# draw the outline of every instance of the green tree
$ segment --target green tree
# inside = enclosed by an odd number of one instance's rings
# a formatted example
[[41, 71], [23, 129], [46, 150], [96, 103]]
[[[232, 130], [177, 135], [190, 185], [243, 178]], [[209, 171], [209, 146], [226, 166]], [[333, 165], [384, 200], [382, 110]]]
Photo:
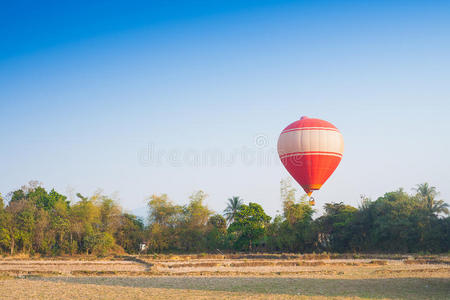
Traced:
[[149, 211], [149, 223], [152, 224], [156, 223], [162, 226], [167, 227], [174, 227], [179, 220], [182, 210], [182, 206], [175, 205], [169, 200], [166, 194], [162, 194], [161, 196], [153, 195], [150, 198], [148, 203]]
[[100, 222], [101, 226], [100, 230], [103, 232], [107, 232], [111, 234], [117, 231], [117, 230], [120, 225], [120, 220], [122, 213], [122, 208], [114, 200], [109, 197], [102, 195], [98, 194], [94, 195], [100, 210]]
[[341, 201], [340, 203], [326, 203], [324, 206], [325, 214], [319, 218], [317, 220], [320, 229], [318, 239], [322, 246], [329, 250], [339, 252], [343, 252], [349, 249], [349, 247], [352, 237], [353, 232], [351, 227], [358, 208], [343, 204]]
[[114, 239], [111, 234], [104, 232], [99, 232], [95, 233], [91, 233], [85, 236], [84, 238], [84, 242], [86, 249], [87, 253], [92, 253], [97, 255], [102, 256], [108, 253], [113, 247], [115, 243]]
[[27, 200], [23, 199], [22, 200], [18, 200], [11, 203], [6, 207], [6, 228], [10, 241], [10, 253], [13, 254], [16, 247], [19, 251], [28, 252], [32, 249], [32, 234], [34, 229], [35, 221], [35, 212], [36, 208], [30, 203]]
[[24, 191], [20, 189], [18, 190], [16, 190], [10, 193], [10, 203], [12, 203], [20, 200], [25, 199], [26, 196]]
[[371, 224], [371, 229], [369, 237], [370, 243], [370, 249], [389, 252], [401, 252], [403, 253], [412, 251], [417, 245], [421, 239], [423, 240], [427, 225], [418, 227], [416, 226], [419, 219], [428, 224], [430, 214], [424, 210], [423, 206], [418, 199], [407, 194], [402, 188], [396, 191], [386, 193], [371, 204], [370, 208]]
[[289, 247], [293, 244], [292, 240], [292, 236], [289, 231], [290, 228], [287, 228], [287, 223], [281, 215], [276, 215], [272, 222], [268, 224], [265, 235], [266, 245], [266, 250], [270, 252], [289, 251], [289, 252], [294, 251]]
[[86, 245], [86, 241], [85, 237], [88, 235], [93, 235], [98, 232], [101, 226], [100, 217], [100, 210], [98, 206], [96, 206], [93, 200], [83, 196], [78, 193], [77, 196], [80, 200], [71, 206], [69, 213], [69, 219], [71, 224], [70, 229], [69, 237], [69, 241], [72, 247], [73, 242], [77, 243], [75, 247], [81, 251], [83, 250], [89, 252], [90, 248]]
[[10, 217], [5, 210], [4, 201], [2, 196], [0, 193], [0, 249], [4, 251], [10, 247], [11, 239], [10, 234], [8, 230], [8, 222], [10, 221]]
[[178, 247], [185, 251], [199, 251], [206, 248], [206, 225], [212, 212], [204, 203], [207, 196], [202, 190], [194, 193], [189, 197], [190, 201], [188, 205], [183, 208], [183, 217], [178, 227], [177, 233]]
[[126, 213], [121, 216], [120, 221], [120, 225], [115, 233], [115, 239], [117, 244], [124, 248], [125, 251], [129, 253], [136, 253], [140, 251], [139, 246], [144, 240], [144, 224], [142, 220], [135, 216], [131, 214]]
[[221, 215], [220, 214], [216, 214], [212, 216], [211, 216], [208, 221], [208, 226], [209, 226], [218, 230], [217, 231], [223, 234], [226, 234], [227, 230], [227, 226], [225, 218]]
[[450, 250], [450, 217], [444, 215], [448, 213], [448, 204], [438, 199], [437, 189], [425, 183], [416, 186], [414, 196], [401, 189], [387, 193], [373, 201], [363, 196], [358, 208], [340, 203], [326, 203], [325, 213], [313, 221], [313, 210], [304, 196], [298, 199], [296, 190], [288, 180], [282, 180], [280, 190], [282, 205], [282, 214], [275, 217], [272, 223], [260, 205], [253, 203], [244, 206], [240, 197], [229, 198], [226, 215], [231, 223], [228, 228], [226, 219], [220, 215], [214, 215], [204, 202], [207, 196], [202, 190], [191, 194], [188, 204], [182, 206], [173, 204], [164, 194], [160, 196], [154, 195], [148, 200], [149, 214], [149, 223], [147, 227], [134, 215], [123, 213], [121, 208], [113, 199], [98, 192], [89, 198], [77, 193], [79, 201], [73, 204], [53, 189], [48, 193], [39, 182], [33, 181], [8, 194], [6, 204], [0, 194], [0, 252], [13, 254], [19, 252], [32, 254], [36, 252], [46, 255], [74, 254], [82, 252], [103, 255], [113, 250], [118, 251], [120, 246], [129, 253], [139, 252], [139, 244], [146, 240], [150, 251], [182, 251], [189, 252], [221, 249], [305, 252], [326, 250], [336, 252], [418, 252], [445, 253]]
[[68, 210], [70, 207], [70, 203], [67, 199], [67, 197], [61, 194], [60, 194], [53, 189], [48, 194], [46, 199], [45, 202], [44, 207], [49, 210], [50, 209], [54, 208], [57, 203], [59, 203], [59, 205], [65, 205]]
[[306, 199], [304, 198], [297, 203], [291, 204], [283, 208], [285, 221], [282, 227], [283, 230], [279, 233], [285, 236], [285, 241], [290, 241], [286, 245], [290, 251], [301, 252], [310, 251], [315, 241], [315, 237], [312, 228], [312, 223], [313, 219], [312, 217], [314, 210]]
[[42, 187], [41, 186], [37, 186], [37, 187], [30, 189], [28, 193], [26, 193], [26, 199], [39, 208], [49, 209], [49, 203], [48, 194], [46, 190]]
[[[54, 234], [54, 240], [55, 238], [54, 247], [54, 254], [61, 254], [65, 252], [69, 252], [71, 247], [71, 243], [67, 236], [70, 231], [69, 209], [66, 202], [65, 197], [57, 197], [51, 204], [52, 209], [50, 211], [50, 227]], [[45, 222], [45, 217], [42, 216], [43, 222]]]
[[227, 223], [224, 217], [219, 214], [215, 214], [209, 218], [207, 225], [207, 249], [214, 251], [218, 249], [222, 249], [225, 248], [226, 237], [227, 229]]
[[50, 215], [48, 211], [41, 208], [36, 210], [35, 217], [35, 224], [33, 234], [33, 247], [35, 251], [45, 255], [49, 255], [52, 254], [52, 248], [56, 242], [56, 234], [55, 229], [51, 227], [50, 220]]
[[255, 203], [249, 203], [249, 205], [242, 204], [238, 210], [235, 217], [234, 221], [229, 228], [229, 232], [238, 235], [235, 243], [236, 248], [241, 249], [247, 249], [251, 252], [255, 243], [264, 236], [265, 230], [271, 218], [270, 216], [266, 215], [263, 209], [259, 204]]
[[190, 201], [188, 205], [184, 209], [184, 214], [188, 224], [197, 227], [205, 226], [212, 212], [204, 203], [207, 196], [203, 191], [197, 191], [189, 197]]
[[372, 211], [372, 207], [373, 203], [371, 199], [361, 194], [360, 199], [357, 211], [354, 216], [351, 226], [352, 235], [351, 240], [349, 246], [352, 251], [361, 252], [370, 249], [371, 242], [370, 240], [370, 236], [373, 226], [372, 226], [374, 221]]
[[293, 188], [290, 179], [285, 179], [280, 181], [280, 194], [283, 211], [283, 215], [276, 217], [267, 232], [267, 247], [273, 251], [282, 251], [299, 252], [312, 251], [312, 248], [315, 241], [315, 237], [311, 229], [312, 217], [314, 211], [307, 199], [306, 193], [297, 200], [296, 198], [297, 190]]
[[225, 208], [224, 212], [224, 215], [229, 224], [231, 224], [234, 220], [238, 211], [243, 203], [243, 201], [240, 197], [236, 196], [234, 196], [228, 199], [226, 210]]
[[148, 231], [147, 246], [148, 244], [148, 251], [160, 253], [169, 248], [174, 242], [172, 239], [171, 229], [162, 225], [158, 223], [154, 223], [149, 226]]
[[162, 194], [161, 196], [156, 195], [152, 195], [148, 201], [149, 213], [149, 224], [148, 233], [149, 233], [147, 241], [149, 251], [160, 252], [173, 247], [176, 241], [174, 237], [176, 232], [176, 226], [183, 220], [183, 209], [181, 206], [175, 205], [169, 200], [166, 194]]
[[448, 215], [449, 213], [449, 205], [442, 200], [436, 200], [436, 198], [439, 194], [434, 186], [431, 186], [427, 183], [417, 184], [415, 189], [416, 195], [427, 209], [433, 214], [437, 215], [442, 213]]

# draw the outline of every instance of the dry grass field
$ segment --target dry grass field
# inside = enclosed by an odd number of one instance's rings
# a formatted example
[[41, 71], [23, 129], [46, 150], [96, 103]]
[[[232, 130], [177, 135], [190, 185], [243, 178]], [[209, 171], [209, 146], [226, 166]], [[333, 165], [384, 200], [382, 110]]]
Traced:
[[48, 259], [6, 258], [0, 260], [0, 299], [199, 299], [407, 299], [450, 299], [450, 258], [446, 256], [368, 256], [355, 258], [350, 255], [286, 255], [216, 255], [120, 256], [97, 259], [88, 257]]

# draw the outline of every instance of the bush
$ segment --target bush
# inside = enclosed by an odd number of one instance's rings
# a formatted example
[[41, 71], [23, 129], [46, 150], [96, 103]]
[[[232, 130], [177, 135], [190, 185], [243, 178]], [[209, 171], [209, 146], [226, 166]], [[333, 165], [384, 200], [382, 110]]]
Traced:
[[87, 235], [84, 240], [85, 246], [87, 252], [90, 253], [101, 256], [105, 255], [111, 250], [115, 243], [114, 239], [111, 234], [107, 233], [95, 233], [93, 234]]

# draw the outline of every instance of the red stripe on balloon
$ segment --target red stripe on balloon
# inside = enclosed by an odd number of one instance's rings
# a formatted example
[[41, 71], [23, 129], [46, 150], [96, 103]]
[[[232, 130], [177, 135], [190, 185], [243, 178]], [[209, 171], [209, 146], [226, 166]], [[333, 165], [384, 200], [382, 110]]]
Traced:
[[339, 132], [338, 130], [334, 128], [322, 127], [305, 127], [303, 128], [296, 128], [284, 130], [281, 134], [282, 134], [295, 131], [310, 130], [321, 130], [332, 131]]
[[344, 155], [341, 153], [336, 152], [318, 151], [308, 151], [306, 152], [298, 152], [286, 153], [280, 156], [280, 158], [282, 158], [286, 156], [299, 155], [308, 155], [321, 154], [325, 154], [338, 155], [342, 157]]

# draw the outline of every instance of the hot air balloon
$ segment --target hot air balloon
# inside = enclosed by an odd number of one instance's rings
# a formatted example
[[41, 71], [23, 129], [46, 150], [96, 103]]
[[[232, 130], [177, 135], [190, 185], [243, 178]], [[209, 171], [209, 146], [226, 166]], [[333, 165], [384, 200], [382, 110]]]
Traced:
[[[287, 170], [290, 174], [302, 187], [309, 197], [314, 190], [319, 190], [322, 186], [335, 170], [339, 164], [343, 156], [344, 144], [342, 135], [336, 127], [330, 123], [320, 119], [304, 117], [299, 120], [294, 122], [289, 125], [282, 131], [278, 140], [278, 152], [280, 159]], [[313, 198], [311, 204], [314, 205]]]

